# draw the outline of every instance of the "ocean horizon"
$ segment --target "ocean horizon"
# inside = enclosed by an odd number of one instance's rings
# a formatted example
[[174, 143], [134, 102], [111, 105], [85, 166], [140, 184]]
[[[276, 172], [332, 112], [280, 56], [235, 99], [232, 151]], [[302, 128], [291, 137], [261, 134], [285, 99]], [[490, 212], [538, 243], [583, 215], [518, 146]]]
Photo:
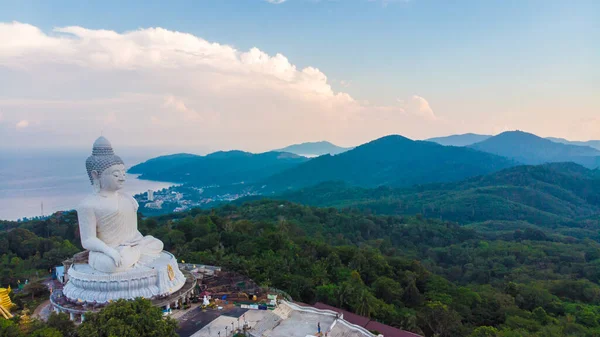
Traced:
[[[15, 220], [51, 214], [55, 212], [73, 210], [84, 197], [93, 191], [85, 169], [85, 160], [89, 154], [81, 153], [48, 152], [36, 153], [13, 153], [0, 153], [0, 220]], [[150, 188], [155, 191], [175, 185], [175, 183], [137, 179], [138, 175], [127, 174], [123, 191], [132, 195], [145, 192]], [[129, 156], [122, 156], [127, 168], [142, 162], [153, 156]]]

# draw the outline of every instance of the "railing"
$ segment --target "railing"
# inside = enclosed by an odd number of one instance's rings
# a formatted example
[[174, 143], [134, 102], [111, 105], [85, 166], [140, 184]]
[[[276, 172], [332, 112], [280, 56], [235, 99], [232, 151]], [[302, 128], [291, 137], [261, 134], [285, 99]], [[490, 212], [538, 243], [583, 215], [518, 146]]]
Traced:
[[337, 318], [332, 324], [326, 331], [332, 331], [336, 324], [338, 323], [343, 325], [350, 329], [351, 329], [360, 333], [367, 337], [372, 337], [376, 336], [368, 330], [358, 325], [353, 324], [343, 319], [343, 314], [337, 312], [332, 310], [324, 309], [320, 309], [309, 307], [305, 307], [286, 301], [282, 301], [282, 303], [288, 306], [292, 309], [298, 311], [315, 314], [331, 316]]
[[64, 306], [56, 302], [56, 297], [65, 296], [62, 294], [62, 290], [58, 289], [55, 289], [50, 296], [50, 301], [53, 307], [57, 308], [58, 309], [62, 312], [67, 312], [77, 314], [84, 314], [90, 312], [98, 311], [99, 309], [100, 308], [81, 309], [77, 309], [72, 307], [66, 306]]
[[214, 266], [201, 264], [187, 263], [179, 263], [179, 267], [190, 271], [196, 268], [201, 269], [205, 269], [215, 271], [220, 271], [222, 270], [220, 266]]
[[[358, 325], [353, 324], [343, 319], [339, 319], [335, 321], [334, 322], [329, 330], [332, 331], [336, 323], [338, 323], [343, 325], [350, 329], [357, 331], [363, 334], [368, 337], [372, 337], [375, 336], [375, 335], [365, 328]], [[379, 335], [382, 336], [384, 335]]]
[[335, 311], [326, 309], [319, 309], [311, 307], [305, 307], [283, 300], [282, 299], [282, 303], [288, 306], [294, 310], [304, 312], [321, 315], [325, 315], [335, 317], [341, 318], [342, 316], [341, 314]]

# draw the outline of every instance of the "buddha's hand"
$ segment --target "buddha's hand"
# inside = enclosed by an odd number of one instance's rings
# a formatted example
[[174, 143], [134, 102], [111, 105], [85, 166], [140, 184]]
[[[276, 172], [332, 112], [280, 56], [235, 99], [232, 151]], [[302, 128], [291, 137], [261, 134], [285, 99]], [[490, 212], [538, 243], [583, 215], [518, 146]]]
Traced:
[[116, 267], [120, 267], [121, 265], [121, 256], [119, 252], [115, 249], [114, 248], [110, 248], [106, 254], [107, 255], [111, 258], [112, 258], [114, 262]]

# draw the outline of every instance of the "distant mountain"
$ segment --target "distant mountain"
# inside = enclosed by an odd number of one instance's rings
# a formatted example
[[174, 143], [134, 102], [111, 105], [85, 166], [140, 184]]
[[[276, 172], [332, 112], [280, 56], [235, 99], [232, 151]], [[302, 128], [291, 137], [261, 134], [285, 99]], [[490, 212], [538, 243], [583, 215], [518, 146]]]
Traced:
[[396, 186], [406, 186], [423, 183], [453, 181], [488, 173], [515, 165], [515, 162], [498, 156], [462, 147], [446, 147], [429, 141], [414, 141], [398, 135], [393, 135], [378, 139], [349, 151], [334, 156], [324, 155], [272, 176], [261, 183], [274, 190], [291, 189], [313, 185], [323, 181], [340, 180], [352, 185], [367, 187], [372, 187], [381, 185]]
[[281, 152], [269, 152], [256, 154], [240, 151], [220, 151], [204, 156], [185, 154], [178, 154], [154, 158], [130, 168], [128, 173], [141, 174], [140, 179], [176, 182], [181, 183], [191, 183], [198, 186], [209, 185], [219, 185], [256, 182], [304, 162], [309, 159], [294, 154]]
[[547, 139], [539, 137], [533, 134], [520, 131], [505, 132], [469, 146], [474, 149], [510, 158], [525, 164], [539, 164], [555, 162], [574, 162], [589, 168], [595, 168], [600, 166], [600, 150], [587, 146], [581, 146], [557, 143]]
[[430, 138], [425, 140], [437, 143], [441, 145], [448, 146], [466, 146], [483, 141], [493, 136], [490, 135], [483, 135], [471, 133], [466, 134], [452, 135], [451, 136]]
[[299, 144], [290, 145], [282, 149], [273, 150], [279, 152], [286, 152], [308, 157], [313, 157], [320, 156], [326, 154], [334, 155], [345, 152], [353, 148], [348, 148], [340, 147], [324, 140], [319, 142], [307, 142]]
[[521, 166], [510, 168], [484, 176], [472, 178], [459, 182], [439, 184], [430, 184], [401, 189], [385, 187], [370, 189], [349, 186], [340, 182], [326, 182], [319, 185], [282, 194], [281, 199], [317, 206], [349, 207], [362, 209], [381, 214], [412, 214], [419, 213], [429, 217], [438, 218], [465, 223], [491, 221], [524, 221], [544, 227], [559, 225], [572, 226], [575, 220], [600, 215], [600, 171], [587, 169], [574, 163], [556, 163], [536, 166]]
[[574, 145], [581, 146], [588, 146], [600, 150], [600, 140], [580, 141], [571, 141], [561, 138], [548, 137], [547, 139], [558, 143]]

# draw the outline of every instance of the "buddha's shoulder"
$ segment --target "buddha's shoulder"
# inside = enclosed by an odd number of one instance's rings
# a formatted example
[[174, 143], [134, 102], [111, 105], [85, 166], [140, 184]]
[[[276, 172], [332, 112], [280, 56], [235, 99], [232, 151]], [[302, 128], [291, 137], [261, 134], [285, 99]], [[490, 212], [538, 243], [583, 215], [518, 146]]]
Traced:
[[96, 194], [92, 194], [87, 196], [78, 204], [78, 205], [76, 209], [78, 211], [83, 211], [87, 210], [94, 209], [99, 205], [100, 199]]
[[135, 202], [135, 198], [129, 194], [125, 193], [118, 191], [120, 192], [117, 192], [119, 197], [125, 199], [130, 200], [134, 200]]
[[132, 196], [129, 194], [124, 193], [120, 192], [118, 192], [119, 197], [131, 201], [134, 206], [137, 210], [137, 207], [139, 207], [137, 200]]

